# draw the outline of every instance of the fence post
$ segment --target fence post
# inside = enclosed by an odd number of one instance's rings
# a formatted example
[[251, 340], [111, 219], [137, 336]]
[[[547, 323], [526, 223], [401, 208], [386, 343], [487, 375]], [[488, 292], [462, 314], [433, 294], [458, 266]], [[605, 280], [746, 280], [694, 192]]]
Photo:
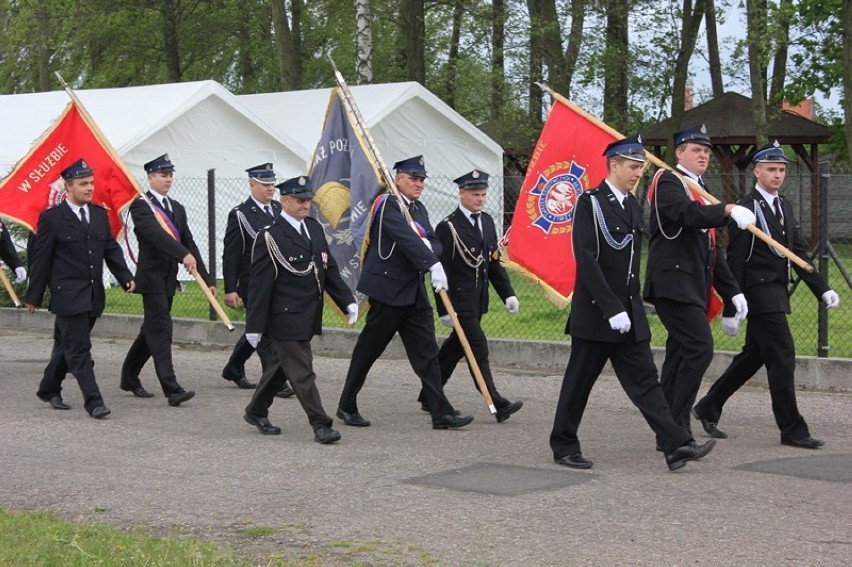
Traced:
[[[215, 196], [215, 169], [209, 169], [207, 173], [207, 197], [208, 219], [208, 265], [209, 273], [216, 279], [217, 270], [216, 257], [216, 219]], [[217, 321], [217, 315], [212, 305], [209, 308], [208, 317], [210, 321]]]
[[[830, 169], [830, 163], [822, 160], [819, 164], [819, 172], [818, 253], [818, 273], [827, 280], [829, 264], [828, 239], [828, 200]], [[823, 301], [818, 300], [818, 357], [825, 358], [829, 356], [828, 316], [827, 309]]]

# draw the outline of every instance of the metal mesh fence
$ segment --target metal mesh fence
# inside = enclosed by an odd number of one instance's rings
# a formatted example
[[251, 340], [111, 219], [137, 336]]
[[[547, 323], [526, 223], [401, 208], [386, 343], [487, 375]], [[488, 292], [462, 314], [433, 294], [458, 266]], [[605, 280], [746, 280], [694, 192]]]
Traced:
[[[852, 174], [836, 174], [822, 179], [826, 189], [826, 236], [822, 255], [818, 254], [819, 218], [819, 192], [811, 189], [813, 180], [819, 181], [819, 176], [792, 163], [782, 193], [792, 202], [804, 236], [818, 268], [828, 274], [831, 285], [841, 296], [841, 307], [821, 315], [820, 303], [805, 285], [796, 285], [792, 297], [792, 313], [789, 319], [798, 354], [852, 358], [852, 291], [846, 267], [852, 264], [852, 201], [845, 198], [852, 190]], [[219, 292], [221, 297], [221, 250], [227, 215], [230, 209], [248, 197], [248, 182], [244, 179], [209, 179], [177, 177], [170, 194], [186, 207], [190, 226], [204, 260], [220, 279]], [[521, 306], [519, 315], [509, 316], [502, 307], [500, 300], [492, 290], [491, 311], [482, 321], [488, 336], [532, 340], [566, 340], [564, 330], [568, 312], [555, 308], [536, 285], [510, 272]], [[492, 177], [486, 210], [494, 217], [499, 233], [509, 226], [522, 182], [522, 177]], [[457, 188], [450, 178], [429, 177], [423, 198], [434, 226], [457, 206]], [[181, 268], [179, 274], [183, 289], [175, 298], [173, 312], [176, 317], [211, 318], [210, 309], [191, 277]], [[108, 292], [107, 311], [117, 313], [142, 313], [141, 296], [127, 295], [115, 287]], [[713, 324], [717, 350], [737, 351], [742, 346], [743, 335], [733, 338], [722, 335], [720, 325]], [[666, 332], [651, 309], [649, 313], [655, 347], [665, 345]], [[707, 174], [705, 179], [712, 193], [722, 199], [722, 179], [720, 174]], [[342, 328], [343, 318], [327, 308], [323, 325]], [[131, 228], [121, 242], [123, 249], [135, 252], [138, 248]], [[644, 179], [637, 192], [647, 222], [647, 206], [644, 201], [650, 176]], [[753, 185], [749, 177], [737, 176], [732, 185], [750, 191]], [[242, 320], [245, 312], [225, 309], [233, 320]], [[126, 253], [131, 269], [135, 269], [131, 253]], [[438, 332], [449, 332], [436, 319]], [[0, 301], [7, 301], [4, 291], [0, 291]], [[363, 317], [355, 327], [363, 326]]]

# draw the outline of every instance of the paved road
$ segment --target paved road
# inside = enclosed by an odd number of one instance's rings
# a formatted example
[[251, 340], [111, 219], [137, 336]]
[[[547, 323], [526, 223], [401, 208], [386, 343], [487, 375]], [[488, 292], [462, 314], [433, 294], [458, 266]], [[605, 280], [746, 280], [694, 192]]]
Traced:
[[[593, 393], [581, 433], [585, 455], [596, 462], [592, 471], [572, 471], [553, 465], [547, 441], [561, 377], [530, 372], [510, 375], [498, 370], [494, 378], [504, 396], [524, 399], [524, 409], [500, 426], [489, 416], [465, 372], [457, 374], [446, 388], [457, 408], [475, 415], [475, 423], [460, 431], [434, 431], [416, 402], [417, 382], [404, 360], [382, 360], [374, 367], [359, 404], [374, 426], [364, 429], [340, 427], [344, 439], [335, 446], [318, 446], [295, 399], [277, 400], [269, 417], [285, 431], [278, 437], [262, 437], [240, 417], [249, 395], [218, 377], [228, 353], [221, 349], [175, 348], [180, 383], [197, 391], [197, 397], [180, 408], [168, 407], [149, 368], [142, 382], [158, 396], [144, 401], [118, 389], [118, 372], [129, 341], [96, 341], [96, 373], [112, 416], [100, 422], [86, 416], [76, 383], [70, 378], [64, 396], [74, 410], [54, 411], [34, 395], [51, 343], [47, 334], [19, 334], [0, 328], [0, 506], [54, 510], [74, 518], [106, 522], [126, 528], [142, 525], [155, 533], [190, 534], [227, 543], [246, 553], [275, 553], [292, 558], [314, 553], [330, 563], [477, 565], [670, 564], [847, 565], [852, 549], [852, 395], [801, 391], [799, 401], [814, 435], [826, 440], [824, 450], [808, 451], [780, 446], [765, 390], [747, 388], [731, 400], [720, 427], [732, 434], [708, 458], [671, 474], [654, 446], [653, 435], [612, 377], [602, 377]], [[318, 359], [315, 363], [327, 409], [333, 412], [348, 360]], [[249, 538], [244, 531], [253, 525], [273, 528], [270, 535]]]

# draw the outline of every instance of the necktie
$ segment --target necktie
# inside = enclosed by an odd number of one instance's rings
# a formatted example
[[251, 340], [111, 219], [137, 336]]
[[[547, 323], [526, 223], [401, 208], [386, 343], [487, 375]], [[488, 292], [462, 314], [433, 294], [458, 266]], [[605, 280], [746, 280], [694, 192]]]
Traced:
[[418, 206], [416, 202], [417, 201], [411, 201], [409, 204], [409, 211], [413, 214], [417, 212], [418, 210]]
[[80, 210], [80, 220], [83, 227], [85, 231], [88, 231], [89, 227], [89, 222], [88, 222], [86, 213], [85, 209], [81, 207]]
[[274, 215], [273, 214], [270, 206], [266, 204], [265, 209], [265, 210], [267, 214], [270, 218], [274, 219]]
[[303, 238], [308, 242], [310, 242], [310, 239], [306, 230], [304, 222], [303, 222], [301, 223], [300, 224], [300, 232]]
[[474, 227], [479, 228], [478, 220], [479, 216], [479, 213], [471, 213], [470, 218]]
[[774, 207], [775, 215], [778, 221], [783, 228], [784, 225], [784, 220], [781, 208], [780, 197], [776, 197], [774, 200]]
[[163, 200], [163, 206], [166, 213], [170, 218], [174, 215], [173, 214], [168, 198], [164, 197]]
[[698, 183], [701, 188], [706, 191], [707, 189], [707, 187], [702, 177], [699, 177], [698, 179]]

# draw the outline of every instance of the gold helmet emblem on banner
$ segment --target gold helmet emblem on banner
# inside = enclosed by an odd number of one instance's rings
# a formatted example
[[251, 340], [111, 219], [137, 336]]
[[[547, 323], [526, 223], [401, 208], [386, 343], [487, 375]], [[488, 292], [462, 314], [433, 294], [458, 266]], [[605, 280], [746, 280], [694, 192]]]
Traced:
[[323, 184], [316, 192], [313, 201], [319, 209], [323, 216], [336, 231], [341, 219], [348, 209], [350, 202], [350, 189], [338, 182], [333, 181]]

